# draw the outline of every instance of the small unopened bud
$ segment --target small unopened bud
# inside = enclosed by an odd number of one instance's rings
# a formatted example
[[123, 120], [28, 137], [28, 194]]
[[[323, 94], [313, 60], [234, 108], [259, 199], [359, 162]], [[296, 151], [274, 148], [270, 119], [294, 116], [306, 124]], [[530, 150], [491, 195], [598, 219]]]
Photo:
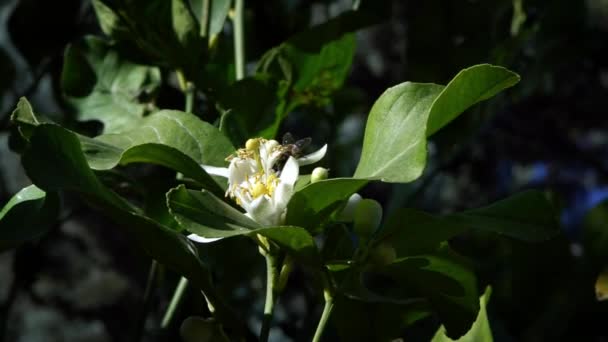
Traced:
[[246, 149], [249, 150], [255, 150], [259, 148], [260, 144], [260, 142], [258, 138], [251, 138], [253, 139], [248, 139], [245, 145]]
[[357, 192], [349, 197], [348, 201], [346, 205], [340, 214], [338, 218], [340, 221], [347, 222], [352, 222], [354, 218], [354, 216], [355, 210], [358, 204], [362, 199], [362, 198]]
[[314, 183], [328, 178], [328, 169], [321, 167], [317, 167], [312, 171], [311, 178], [311, 183]]
[[378, 202], [372, 199], [363, 199], [356, 205], [354, 216], [354, 232], [360, 237], [367, 240], [377, 229], [380, 225], [382, 218], [382, 207]]
[[374, 265], [379, 266], [385, 266], [394, 262], [396, 258], [396, 252], [393, 246], [388, 242], [382, 242], [377, 245], [371, 250], [370, 255], [370, 260]]

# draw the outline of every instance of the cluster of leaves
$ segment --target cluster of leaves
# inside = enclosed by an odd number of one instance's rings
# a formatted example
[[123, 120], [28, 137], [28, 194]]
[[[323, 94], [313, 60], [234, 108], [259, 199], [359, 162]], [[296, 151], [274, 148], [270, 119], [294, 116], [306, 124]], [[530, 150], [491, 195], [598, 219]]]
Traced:
[[[225, 158], [249, 137], [275, 138], [282, 122], [296, 107], [326, 105], [347, 77], [356, 47], [353, 32], [375, 21], [362, 11], [350, 11], [298, 34], [263, 55], [253, 75], [235, 82], [232, 63], [227, 59], [222, 28], [230, 10], [230, 1], [129, 1], [93, 0], [102, 29], [110, 38], [89, 37], [66, 48], [62, 78], [62, 90], [80, 121], [97, 120], [103, 123], [103, 133], [93, 138], [53, 123], [34, 113], [26, 99], [21, 99], [11, 118], [16, 126], [23, 166], [33, 184], [15, 195], [0, 212], [0, 249], [8, 249], [45, 234], [53, 226], [62, 192], [77, 193], [116, 222], [153, 259], [179, 273], [201, 289], [214, 309], [214, 318], [236, 335], [247, 330], [214, 287], [209, 267], [184, 235], [187, 231], [208, 237], [263, 236], [333, 292], [336, 301], [332, 319], [343, 340], [385, 340], [399, 335], [403, 327], [430, 315], [437, 315], [450, 338], [467, 333], [480, 312], [478, 285], [470, 261], [454, 252], [446, 241], [470, 230], [494, 232], [526, 241], [544, 240], [557, 232], [552, 209], [544, 194], [530, 190], [486, 207], [439, 217], [411, 209], [399, 210], [389, 217], [369, 237], [361, 236], [338, 218], [350, 197], [370, 182], [409, 183], [420, 177], [426, 165], [427, 138], [472, 106], [519, 82], [519, 76], [505, 68], [484, 64], [462, 70], [446, 85], [406, 82], [390, 88], [380, 96], [369, 112], [361, 158], [353, 177], [329, 179], [309, 184], [305, 175], [288, 206], [285, 227], [263, 227], [249, 219], [222, 195], [227, 184], [207, 174], [199, 165], [225, 166]], [[155, 96], [170, 72], [176, 72], [206, 96], [208, 111], [218, 114], [212, 124], [192, 113], [156, 108]], [[173, 170], [177, 176], [160, 196], [126, 176], [123, 167], [134, 164], [154, 164]], [[119, 193], [124, 182], [138, 191], [136, 195]], [[321, 236], [324, 243], [319, 248], [314, 237]]]

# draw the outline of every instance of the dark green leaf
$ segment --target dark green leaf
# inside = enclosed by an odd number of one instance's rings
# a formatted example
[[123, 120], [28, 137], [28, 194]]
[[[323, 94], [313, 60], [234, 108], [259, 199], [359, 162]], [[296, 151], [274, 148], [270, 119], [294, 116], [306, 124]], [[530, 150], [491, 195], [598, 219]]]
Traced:
[[[353, 31], [377, 22], [375, 18], [363, 12], [357, 11], [348, 11], [324, 23], [297, 34], [279, 46], [268, 51], [260, 60], [258, 71], [264, 74], [271, 74], [281, 81], [279, 89], [281, 90], [279, 101], [281, 105], [276, 108], [272, 124], [264, 131], [263, 135], [269, 137], [275, 136], [281, 122], [292, 110], [301, 105], [326, 105], [334, 92], [341, 88], [350, 70], [355, 51], [356, 43]], [[289, 92], [283, 91], [283, 87], [289, 86]]]
[[207, 191], [200, 191], [188, 190], [183, 185], [171, 190], [167, 195], [167, 200], [170, 211], [183, 228], [192, 233], [208, 238], [221, 238], [246, 234], [250, 233], [253, 229], [261, 227], [256, 222], [247, 217], [242, 213]]
[[377, 240], [390, 242], [395, 249], [397, 256], [411, 255], [433, 251], [438, 247], [440, 243], [469, 230], [492, 232], [527, 241], [540, 241], [548, 239], [558, 234], [559, 228], [552, 205], [541, 191], [526, 191], [495, 203], [489, 206], [458, 213], [441, 216], [435, 216], [413, 209], [401, 209], [387, 219], [385, 226]]
[[456, 258], [448, 255], [432, 255], [428, 254], [402, 258], [384, 268], [381, 272], [390, 277], [398, 283], [402, 290], [411, 295], [424, 297], [429, 300], [433, 309], [438, 315], [445, 326], [450, 337], [460, 337], [468, 331], [477, 316], [479, 309], [479, 302], [475, 275], [467, 266]]
[[[478, 342], [476, 341], [492, 342], [493, 338], [487, 314], [486, 307], [491, 295], [491, 288], [487, 287], [483, 295], [479, 298], [480, 304], [480, 308], [477, 317], [470, 330], [463, 336], [456, 341], [460, 342]], [[456, 340], [450, 338], [446, 335], [444, 326], [441, 326], [430, 342], [451, 342]]]
[[421, 175], [426, 163], [426, 137], [435, 132], [471, 106], [494, 95], [500, 91], [517, 83], [519, 76], [501, 67], [483, 64], [463, 70], [446, 86], [405, 82], [389, 89], [382, 94], [371, 109], [365, 132], [362, 155], [355, 173], [355, 178], [376, 179], [389, 182], [411, 182]]
[[304, 227], [310, 230], [315, 230], [323, 222], [353, 194], [365, 185], [368, 181], [346, 178], [334, 178], [313, 183], [306, 186], [294, 194], [288, 205], [286, 222], [291, 225]]
[[118, 41], [120, 47], [135, 54], [145, 56], [145, 59], [151, 63], [169, 67], [174, 70], [181, 70], [189, 80], [196, 80], [203, 70], [200, 66], [204, 61], [207, 43], [199, 34], [199, 25], [186, 0], [132, 0], [124, 1], [102, 0], [94, 0], [93, 4], [102, 29], [107, 34]]
[[[209, 30], [207, 35], [211, 38], [221, 32], [227, 17], [230, 9], [231, 1], [229, 0], [209, 0], [210, 6], [208, 17], [209, 22], [208, 25]], [[198, 21], [200, 26], [202, 26], [201, 19], [203, 16], [203, 6], [204, 0], [189, 0], [192, 10]]]
[[45, 234], [54, 224], [59, 211], [59, 200], [57, 194], [53, 192], [47, 194], [34, 185], [31, 185], [22, 189], [9, 200], [0, 211], [0, 252], [6, 249], [14, 247], [24, 242], [38, 238]]
[[137, 64], [123, 59], [113, 48], [110, 44], [98, 38], [90, 36], [80, 43], [71, 45], [65, 50], [64, 64], [61, 79], [62, 88], [70, 104], [76, 109], [78, 120], [97, 120], [103, 123], [105, 133], [123, 132], [136, 127], [144, 114], [153, 108], [153, 95], [160, 85], [160, 70], [155, 67]]
[[243, 79], [233, 84], [220, 94], [218, 102], [224, 112], [221, 123], [221, 130], [225, 132], [232, 138], [232, 142], [238, 146], [243, 145], [248, 138], [255, 137], [261, 137], [269, 139], [274, 139], [275, 131], [268, 127], [273, 127], [275, 118], [284, 108], [284, 95], [285, 91], [280, 89], [280, 84], [266, 75], [258, 74], [256, 76]]
[[119, 224], [129, 233], [134, 242], [150, 256], [186, 277], [194, 284], [205, 292], [206, 298], [212, 302], [216, 310], [215, 314], [222, 323], [242, 329], [241, 325], [236, 317], [215, 294], [211, 284], [209, 270], [199, 259], [194, 248], [184, 236], [142, 215], [140, 210], [104, 186], [97, 178], [88, 165], [77, 135], [61, 127], [47, 124], [38, 126], [32, 134], [29, 145], [23, 156], [23, 164], [28, 175], [35, 184], [46, 191], [65, 190], [81, 194]]
[[429, 315], [429, 309], [419, 304], [402, 305], [387, 303], [371, 303], [357, 300], [343, 296], [339, 296], [335, 301], [334, 308], [332, 315], [331, 320], [336, 327], [341, 341], [390, 341], [400, 336], [404, 328], [416, 321]]

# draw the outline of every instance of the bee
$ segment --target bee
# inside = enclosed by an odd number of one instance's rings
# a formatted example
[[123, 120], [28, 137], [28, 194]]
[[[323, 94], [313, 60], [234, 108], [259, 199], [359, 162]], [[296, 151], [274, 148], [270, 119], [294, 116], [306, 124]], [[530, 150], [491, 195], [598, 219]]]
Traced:
[[278, 160], [274, 166], [274, 170], [278, 171], [282, 170], [283, 166], [290, 156], [296, 158], [302, 156], [304, 149], [308, 147], [312, 140], [310, 137], [307, 137], [296, 141], [291, 133], [288, 132], [284, 134], [282, 141], [282, 152]]

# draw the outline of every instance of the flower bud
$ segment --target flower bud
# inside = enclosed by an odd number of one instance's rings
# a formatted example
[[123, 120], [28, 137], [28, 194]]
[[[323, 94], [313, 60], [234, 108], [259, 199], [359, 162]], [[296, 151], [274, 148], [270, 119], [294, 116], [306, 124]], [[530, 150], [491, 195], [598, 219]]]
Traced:
[[260, 144], [260, 142], [258, 138], [251, 138], [253, 139], [248, 139], [245, 145], [245, 148], [248, 150], [253, 151], [251, 150], [256, 150], [259, 148]]
[[371, 263], [377, 266], [385, 266], [395, 261], [396, 257], [396, 252], [393, 246], [388, 242], [384, 241], [374, 247], [371, 251], [369, 255]]
[[362, 198], [358, 193], [354, 193], [356, 194], [351, 195], [346, 205], [340, 214], [338, 218], [340, 221], [347, 222], [352, 222], [354, 218], [354, 216], [355, 210], [358, 204], [362, 199]]
[[321, 167], [317, 167], [312, 171], [311, 178], [311, 183], [314, 183], [328, 178], [328, 169]]
[[363, 239], [367, 239], [379, 228], [382, 218], [382, 207], [378, 202], [372, 199], [363, 199], [357, 204], [354, 215], [354, 230], [357, 235]]

